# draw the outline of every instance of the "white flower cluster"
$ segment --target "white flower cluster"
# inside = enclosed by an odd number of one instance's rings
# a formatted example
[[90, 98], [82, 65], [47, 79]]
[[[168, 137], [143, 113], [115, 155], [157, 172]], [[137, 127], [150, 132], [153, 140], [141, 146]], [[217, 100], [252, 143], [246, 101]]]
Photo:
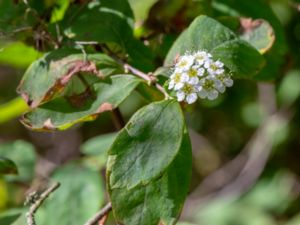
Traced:
[[215, 61], [212, 59], [212, 55], [204, 51], [198, 51], [191, 54], [187, 54], [180, 56], [177, 62], [174, 67], [173, 74], [170, 76], [169, 89], [174, 91], [175, 89], [178, 101], [185, 101], [189, 104], [194, 103], [197, 99], [199, 97], [203, 99], [206, 98], [210, 100], [216, 99], [219, 93], [223, 93], [227, 87], [231, 87], [233, 85], [233, 81], [230, 75], [225, 73], [224, 64], [220, 61]]

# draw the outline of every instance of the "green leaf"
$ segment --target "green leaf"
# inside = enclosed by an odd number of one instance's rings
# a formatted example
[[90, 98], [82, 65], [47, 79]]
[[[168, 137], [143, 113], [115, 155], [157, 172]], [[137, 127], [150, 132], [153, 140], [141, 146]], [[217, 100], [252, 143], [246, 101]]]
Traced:
[[129, 3], [133, 11], [134, 15], [136, 21], [140, 22], [146, 20], [149, 12], [151, 8], [158, 0], [146, 0], [142, 1], [138, 0], [129, 0]]
[[18, 171], [17, 167], [13, 161], [7, 158], [1, 157], [0, 158], [0, 174], [17, 174], [18, 172]]
[[116, 75], [109, 77], [102, 81], [98, 81], [91, 86], [92, 90], [92, 94], [85, 95], [62, 97], [57, 98], [24, 115], [21, 121], [24, 125], [31, 129], [38, 130], [46, 130], [65, 129], [75, 124], [76, 123], [95, 119], [99, 114], [106, 111], [110, 111], [117, 107], [142, 81], [134, 76], [125, 74], [123, 75]]
[[[284, 62], [284, 56], [287, 51], [287, 46], [284, 27], [274, 13], [268, 1], [260, 0], [247, 1], [231, 0], [215, 0], [214, 3], [222, 6], [222, 8], [229, 8], [222, 13], [226, 13], [232, 16], [234, 10], [234, 16], [239, 16], [248, 17], [256, 19], [263, 19], [269, 22], [275, 32], [275, 41], [270, 51], [265, 54], [266, 64], [264, 68], [254, 77], [257, 80], [271, 80], [275, 78], [280, 75], [280, 68]], [[221, 9], [221, 7], [218, 8]]]
[[[188, 191], [191, 174], [191, 147], [188, 135], [185, 132], [180, 149], [176, 157], [160, 177], [151, 180], [147, 183], [141, 184], [129, 189], [125, 187], [119, 188], [114, 188], [109, 185], [109, 192], [115, 217], [119, 223], [127, 225], [154, 225], [161, 224], [170, 225], [175, 224], [178, 218]], [[149, 158], [148, 160], [153, 166], [155, 168], [156, 163], [159, 158], [164, 158], [160, 156], [156, 159]], [[163, 148], [158, 148], [161, 152], [167, 150]], [[141, 171], [138, 170], [133, 173], [138, 173]], [[111, 175], [109, 171], [108, 175]]]
[[156, 89], [152, 87], [145, 83], [138, 84], [137, 91], [141, 96], [144, 99], [149, 102], [158, 101], [163, 99], [164, 97], [162, 93]]
[[247, 42], [238, 38], [236, 34], [228, 28], [213, 19], [206, 16], [198, 16], [192, 23], [179, 37], [174, 43], [167, 56], [164, 65], [168, 66], [172, 65], [176, 57], [190, 51], [205, 50], [211, 53], [215, 59], [220, 59], [236, 78], [247, 78], [252, 77], [264, 66], [264, 59], [258, 51]]
[[27, 182], [31, 180], [34, 174], [34, 168], [36, 157], [36, 155], [34, 151], [34, 147], [29, 143], [22, 140], [18, 140], [13, 142], [2, 144], [0, 144], [0, 155], [3, 157], [8, 158], [13, 160], [16, 165], [18, 169], [19, 174], [16, 176], [6, 176], [5, 178], [6, 180], [15, 181]]
[[37, 224], [50, 225], [55, 225], [59, 224], [66, 225], [74, 225], [83, 224], [96, 213], [104, 202], [104, 193], [102, 181], [100, 175], [97, 171], [93, 171], [83, 166], [74, 163], [65, 166], [57, 170], [52, 177], [55, 181], [61, 182], [61, 186], [45, 201], [42, 208], [40, 208], [37, 214]]
[[[134, 65], [142, 69], [149, 71], [153, 69], [153, 55], [151, 51], [143, 45], [143, 43], [135, 39], [133, 35], [134, 22], [133, 13], [127, 0], [96, 0], [89, 3], [84, 7], [80, 7], [77, 9], [70, 8], [69, 13], [65, 18], [62, 25], [64, 28], [64, 32], [67, 37], [79, 41], [96, 41], [100, 43], [113, 43], [117, 44], [127, 53], [128, 53]], [[75, 11], [79, 12], [74, 16]]]
[[28, 110], [28, 106], [27, 105], [21, 97], [18, 97], [4, 104], [0, 105], [0, 124], [4, 123], [17, 117], [21, 115]]
[[244, 40], [248, 42], [254, 47], [262, 54], [270, 50], [274, 43], [275, 39], [275, 35], [273, 29], [270, 24], [266, 21], [261, 19], [254, 20], [245, 18], [241, 18], [241, 33], [240, 37]]
[[20, 68], [26, 68], [33, 62], [39, 58], [43, 55], [42, 53], [37, 51], [32, 47], [28, 46], [21, 42], [14, 42], [10, 43], [0, 44], [0, 63], [2, 64], [9, 65]]
[[285, 75], [279, 87], [278, 92], [278, 99], [281, 105], [284, 105], [285, 107], [291, 105], [299, 98], [300, 94], [300, 89], [299, 85], [300, 81], [300, 71], [298, 70], [291, 70]]
[[1, 0], [0, 3], [0, 30], [6, 32], [10, 32], [20, 27], [20, 26], [24, 26], [27, 25], [25, 20], [24, 19], [24, 13], [26, 9], [25, 3], [21, 3], [17, 4], [10, 0]]
[[54, 50], [32, 64], [27, 70], [18, 88], [18, 91], [28, 104], [32, 108], [36, 107], [42, 103], [50, 100], [62, 92], [67, 84], [73, 76], [81, 72], [92, 74], [101, 78], [112, 74], [121, 72], [120, 66], [116, 62], [106, 55], [97, 53], [87, 55], [87, 61], [84, 60], [83, 54], [71, 49], [61, 49], [57, 50]]
[[182, 139], [182, 135], [184, 126], [183, 116], [179, 104], [173, 100], [165, 100], [147, 105], [135, 113], [125, 127], [119, 133], [109, 152], [108, 164], [107, 169], [109, 172], [108, 182], [111, 189], [124, 187], [131, 188], [141, 184], [146, 184], [150, 181], [162, 175], [162, 174], [174, 159], [178, 153]]
[[54, 23], [59, 21], [62, 20], [70, 4], [70, 0], [55, 0], [55, 7], [52, 12], [50, 21], [52, 22], [50, 23]]
[[0, 224], [6, 225], [13, 224], [13, 222], [17, 220], [24, 211], [24, 209], [19, 209], [15, 208], [17, 209], [10, 209], [5, 211], [1, 213], [0, 214]]
[[117, 135], [118, 134], [114, 132], [114, 133], [105, 134], [94, 137], [85, 142], [81, 147], [82, 151], [82, 153], [89, 155], [96, 155], [100, 154], [107, 153], [107, 152], [115, 139]]

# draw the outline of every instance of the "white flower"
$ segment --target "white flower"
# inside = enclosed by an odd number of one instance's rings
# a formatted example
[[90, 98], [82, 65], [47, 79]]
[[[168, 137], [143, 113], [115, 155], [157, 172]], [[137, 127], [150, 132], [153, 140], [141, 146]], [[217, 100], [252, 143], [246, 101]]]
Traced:
[[183, 72], [189, 70], [192, 65], [193, 65], [194, 61], [194, 57], [191, 55], [184, 55], [180, 57], [176, 65], [175, 66], [177, 70], [178, 71], [179, 71]]
[[215, 61], [212, 59], [212, 55], [205, 51], [198, 51], [194, 53], [188, 53], [180, 57], [177, 63], [175, 64], [173, 73], [170, 77], [169, 87], [167, 88], [174, 90], [178, 101], [184, 101], [190, 104], [194, 103], [197, 100], [198, 96], [203, 99], [208, 98], [206, 99], [212, 100], [216, 99], [220, 93], [225, 93], [226, 87], [230, 87], [233, 85], [233, 81], [230, 75], [226, 73], [223, 63], [219, 60]]
[[218, 74], [220, 75], [216, 75], [216, 79], [220, 81], [220, 83], [221, 81], [223, 85], [227, 87], [231, 87], [233, 85], [233, 81], [230, 76], [231, 75], [222, 74]]
[[174, 73], [172, 74], [170, 78], [171, 78], [169, 85], [169, 87], [167, 88], [171, 89], [178, 90], [184, 86], [184, 82], [187, 82], [189, 78], [187, 74], [185, 73], [181, 73], [174, 71]]
[[198, 94], [200, 98], [208, 98], [209, 100], [213, 100], [218, 97], [218, 93], [215, 79], [213, 77], [209, 76], [208, 77], [201, 79], [200, 82], [198, 89]]
[[207, 60], [204, 65], [204, 66], [207, 70], [210, 75], [216, 75], [223, 74], [225, 71], [223, 67], [224, 67], [224, 64], [223, 63], [219, 61]]
[[189, 78], [188, 83], [194, 85], [196, 85], [199, 81], [198, 74], [198, 70], [194, 67], [190, 68], [187, 72], [187, 74]]
[[189, 104], [190, 104], [194, 103], [197, 99], [197, 91], [196, 87], [190, 84], [186, 83], [185, 83], [183, 87], [177, 92], [177, 98], [179, 102], [183, 101], [184, 100]]
[[212, 57], [212, 55], [204, 51], [197, 51], [194, 55], [196, 63], [201, 66], [202, 65], [208, 60]]

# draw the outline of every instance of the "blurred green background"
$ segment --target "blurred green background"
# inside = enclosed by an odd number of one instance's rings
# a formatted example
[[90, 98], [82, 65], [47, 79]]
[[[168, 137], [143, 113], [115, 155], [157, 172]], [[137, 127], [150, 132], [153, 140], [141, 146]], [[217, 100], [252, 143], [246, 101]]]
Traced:
[[[266, 55], [267, 65], [257, 76], [258, 82], [246, 80], [236, 80], [235, 85], [215, 101], [199, 101], [194, 105], [186, 107], [186, 118], [190, 131], [193, 149], [193, 176], [190, 192], [182, 213], [180, 225], [300, 225], [300, 109], [300, 53], [300, 1], [283, 0], [129, 0], [135, 19], [134, 37], [144, 42], [154, 55], [153, 64], [155, 68], [161, 66], [170, 47], [176, 38], [197, 15], [206, 14], [226, 24], [227, 20], [238, 16], [265, 19], [270, 23], [275, 31], [276, 39], [274, 46]], [[104, 177], [106, 152], [115, 136], [114, 119], [110, 113], [104, 113], [94, 121], [78, 125], [69, 130], [52, 133], [41, 133], [27, 130], [17, 119], [29, 108], [15, 91], [27, 67], [46, 52], [50, 46], [39, 47], [39, 39], [33, 28], [25, 24], [26, 6], [20, 1], [0, 0], [0, 156], [13, 160], [18, 169], [18, 174], [0, 176], [0, 225], [14, 224], [18, 225], [25, 224], [22, 215], [27, 209], [23, 204], [28, 191], [44, 180], [57, 180], [63, 184], [38, 212], [38, 225], [67, 224], [82, 224], [107, 202]], [[63, 18], [66, 10], [76, 4], [83, 4], [84, 1], [58, 0], [35, 1], [34, 6], [44, 20], [48, 22], [50, 31]], [[122, 103], [120, 110], [126, 121], [139, 108], [148, 103], [136, 92]], [[110, 217], [109, 224], [115, 224]]]

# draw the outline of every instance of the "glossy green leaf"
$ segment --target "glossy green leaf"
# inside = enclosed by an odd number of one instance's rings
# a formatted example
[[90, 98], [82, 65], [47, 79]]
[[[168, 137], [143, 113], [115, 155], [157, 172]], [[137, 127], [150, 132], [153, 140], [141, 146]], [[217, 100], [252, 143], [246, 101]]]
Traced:
[[106, 55], [98, 53], [94, 54], [87, 54], [87, 61], [84, 60], [83, 54], [71, 49], [60, 49], [58, 50], [54, 50], [35, 62], [29, 67], [20, 83], [18, 90], [29, 106], [33, 108], [44, 102], [49, 101], [63, 91], [65, 87], [73, 76], [81, 72], [92, 74], [100, 78], [107, 76], [114, 73], [120, 72], [120, 67], [116, 62]]
[[17, 166], [16, 165], [13, 161], [9, 159], [4, 157], [0, 157], [0, 174], [17, 174], [18, 172]]
[[125, 127], [119, 133], [109, 152], [108, 167], [109, 174], [108, 181], [111, 189], [128, 187], [126, 188], [131, 188], [141, 184], [146, 184], [150, 181], [160, 176], [166, 169], [174, 159], [178, 153], [181, 143], [184, 124], [183, 117], [179, 104], [173, 100], [164, 100], [164, 101], [152, 103], [144, 107], [135, 113]]
[[44, 203], [42, 208], [40, 208], [37, 214], [37, 224], [50, 225], [64, 224], [73, 225], [83, 224], [96, 213], [104, 202], [104, 195], [103, 184], [100, 175], [97, 171], [93, 171], [83, 166], [72, 163], [58, 169], [51, 178], [56, 181], [60, 182], [61, 186], [54, 192], [51, 195]]
[[271, 49], [275, 40], [275, 35], [273, 29], [270, 24], [266, 21], [261, 19], [253, 20], [252, 19], [242, 18], [241, 21], [241, 33], [240, 37], [244, 40], [248, 42], [254, 47], [262, 54], [266, 52]]
[[192, 23], [187, 30], [183, 32], [175, 42], [167, 55], [165, 62], [165, 66], [169, 66], [172, 65], [177, 56], [185, 53], [189, 51], [205, 50], [211, 53], [215, 59], [220, 59], [235, 77], [246, 78], [252, 77], [264, 66], [264, 59], [258, 51], [247, 42], [238, 38], [236, 34], [228, 28], [213, 19], [206, 16], [198, 16]]
[[[159, 225], [157, 224], [171, 225], [175, 224], [178, 218], [184, 202], [189, 186], [191, 171], [191, 148], [188, 134], [185, 134], [182, 141], [180, 149], [175, 159], [157, 179], [153, 179], [146, 183], [138, 185], [132, 188], [128, 189], [126, 187], [118, 188], [109, 187], [109, 191], [115, 217], [118, 222], [125, 225]], [[148, 159], [155, 169], [157, 159]], [[131, 174], [141, 172], [138, 170], [131, 173]], [[112, 171], [108, 171], [108, 175], [111, 176]], [[161, 151], [167, 150], [165, 148], [158, 149]]]
[[94, 155], [103, 154], [107, 153], [107, 152], [115, 139], [117, 135], [117, 133], [108, 133], [110, 134], [105, 134], [94, 137], [85, 142], [81, 147], [82, 151], [82, 153], [89, 155]]
[[76, 123], [95, 119], [101, 112], [110, 111], [117, 107], [142, 81], [134, 76], [125, 74], [123, 75], [116, 75], [109, 77], [104, 80], [96, 82], [91, 86], [92, 90], [90, 94], [84, 95], [77, 95], [66, 97], [59, 97], [43, 105], [24, 115], [21, 121], [24, 125], [31, 129], [38, 130], [46, 130], [65, 129]]

